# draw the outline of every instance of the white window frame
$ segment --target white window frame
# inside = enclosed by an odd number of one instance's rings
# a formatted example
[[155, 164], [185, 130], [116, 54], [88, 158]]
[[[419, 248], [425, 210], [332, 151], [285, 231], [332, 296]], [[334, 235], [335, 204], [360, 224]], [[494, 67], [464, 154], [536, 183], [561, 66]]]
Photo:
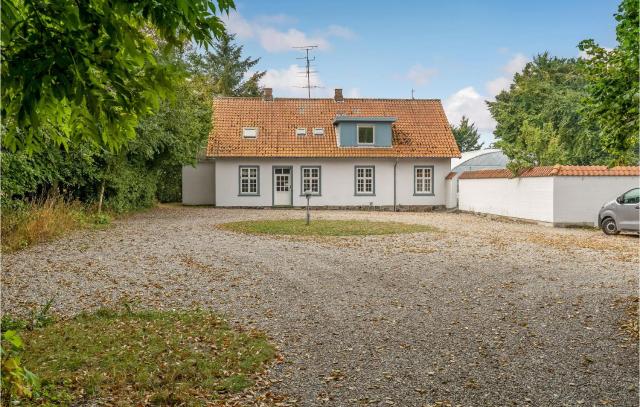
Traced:
[[[414, 195], [434, 195], [433, 188], [434, 170], [434, 166], [424, 165], [415, 165], [413, 172]], [[421, 173], [420, 177], [418, 174], [419, 170]]]
[[[243, 166], [239, 166], [238, 195], [241, 196], [260, 196], [260, 170], [259, 166], [249, 165], [245, 165]], [[246, 178], [247, 191], [243, 191], [243, 182]], [[251, 180], [255, 180], [255, 191], [251, 190], [252, 183]], [[247, 170], [246, 176], [243, 174], [243, 170]], [[252, 170], [254, 170], [255, 174], [251, 174]]]
[[[356, 140], [358, 145], [374, 145], [375, 143], [375, 126], [373, 125], [357, 125], [356, 128]], [[372, 142], [370, 143], [366, 143], [360, 142], [359, 131], [360, 128], [371, 128], [372, 130]]]
[[[305, 196], [306, 192], [304, 185], [306, 179], [309, 179], [309, 184], [312, 184], [311, 180], [317, 179], [317, 185], [318, 191], [312, 191], [310, 195], [317, 195], [317, 196], [321, 195], [321, 166], [300, 166], [301, 176], [301, 183], [300, 192], [301, 196]], [[318, 175], [314, 177], [311, 173], [313, 169], [317, 169]], [[305, 174], [305, 170], [309, 170], [310, 175], [306, 176]]]
[[295, 132], [296, 136], [301, 137], [303, 137], [307, 135], [307, 128], [296, 128]]
[[[354, 195], [363, 196], [371, 196], [375, 195], [375, 166], [354, 166]], [[370, 180], [371, 189], [366, 191], [367, 180]], [[362, 184], [364, 188], [361, 192], [359, 189], [359, 181], [362, 180]], [[371, 175], [369, 176], [366, 175], [366, 170], [371, 170]], [[361, 176], [361, 169], [363, 173]]]
[[[242, 137], [245, 139], [256, 139], [258, 136], [259, 129], [256, 127], [243, 127], [242, 130]], [[253, 133], [253, 135], [250, 134]]]
[[324, 128], [322, 127], [315, 127], [317, 128], [313, 128], [313, 135], [316, 136], [324, 136]]

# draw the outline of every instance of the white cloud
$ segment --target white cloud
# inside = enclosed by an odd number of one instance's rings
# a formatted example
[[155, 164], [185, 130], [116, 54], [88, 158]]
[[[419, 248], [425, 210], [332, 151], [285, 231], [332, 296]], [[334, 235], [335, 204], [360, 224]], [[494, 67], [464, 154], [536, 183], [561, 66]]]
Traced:
[[273, 53], [291, 51], [293, 47], [297, 47], [309, 45], [317, 45], [319, 50], [327, 50], [331, 48], [329, 38], [333, 37], [345, 39], [350, 39], [355, 37], [354, 33], [349, 29], [345, 27], [336, 25], [331, 25], [323, 30], [311, 35], [294, 28], [284, 29], [274, 27], [274, 25], [281, 25], [296, 22], [293, 18], [283, 14], [267, 16], [260, 16], [251, 21], [246, 20], [243, 16], [236, 12], [232, 12], [226, 17], [223, 20], [229, 32], [236, 35], [241, 39], [255, 38], [266, 51]]
[[487, 82], [485, 85], [489, 97], [494, 97], [502, 91], [508, 89], [513, 80], [513, 76], [517, 73], [521, 72], [526, 65], [531, 60], [520, 53], [516, 53], [501, 69], [506, 75], [501, 76]]
[[[287, 68], [279, 69], [271, 69], [267, 70], [265, 75], [260, 82], [260, 86], [273, 88], [273, 93], [274, 97], [307, 97], [308, 91], [303, 87], [307, 85], [306, 78], [302, 73], [304, 68], [294, 63]], [[311, 82], [311, 86], [319, 86], [322, 88], [313, 88], [311, 91], [313, 97], [324, 97], [328, 96], [329, 91], [323, 87], [323, 83], [317, 75], [313, 75]]]
[[503, 66], [502, 70], [508, 75], [512, 76], [516, 73], [520, 72], [530, 60], [524, 55], [520, 53], [517, 53]]
[[499, 77], [495, 79], [490, 81], [488, 81], [485, 85], [489, 95], [494, 96], [498, 94], [502, 91], [508, 89], [512, 81], [512, 79], [505, 77]]
[[237, 12], [233, 11], [227, 16], [222, 18], [223, 21], [229, 33], [234, 34], [240, 39], [250, 38], [254, 36], [254, 30], [251, 24], [246, 20]]
[[508, 89], [513, 80], [513, 75], [521, 71], [529, 61], [527, 57], [520, 53], [516, 53], [501, 69], [505, 74], [485, 83], [487, 94], [485, 95], [480, 94], [474, 87], [470, 86], [461, 89], [447, 98], [444, 102], [444, 107], [448, 118], [451, 123], [458, 123], [463, 115], [469, 118], [471, 122], [475, 123], [481, 133], [488, 133], [494, 131], [496, 123], [490, 113], [486, 104], [487, 100], [494, 100], [495, 96], [504, 90]]
[[444, 108], [448, 118], [451, 123], [459, 123], [463, 115], [469, 118], [477, 127], [482, 132], [492, 132], [495, 128], [495, 123], [488, 110], [485, 101], [486, 98], [478, 93], [472, 86], [468, 86], [459, 90], [444, 101]]
[[437, 70], [432, 68], [426, 68], [420, 64], [414, 64], [404, 76], [404, 78], [409, 80], [413, 82], [416, 86], [422, 86], [428, 83], [431, 79], [431, 78], [437, 74]]
[[280, 31], [270, 27], [268, 28], [259, 28], [257, 31], [260, 43], [265, 50], [269, 52], [274, 52], [291, 51], [293, 47], [297, 47], [309, 45], [316, 45], [321, 50], [325, 50], [330, 47], [328, 41], [321, 37], [309, 37], [303, 32], [292, 28], [286, 31]]

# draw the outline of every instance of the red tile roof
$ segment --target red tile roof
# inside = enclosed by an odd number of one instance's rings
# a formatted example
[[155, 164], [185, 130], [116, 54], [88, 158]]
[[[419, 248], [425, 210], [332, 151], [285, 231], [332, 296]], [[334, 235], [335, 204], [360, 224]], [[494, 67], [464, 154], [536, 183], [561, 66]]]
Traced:
[[[213, 123], [207, 147], [207, 156], [214, 157], [459, 157], [460, 153], [439, 100], [409, 99], [346, 99], [342, 102], [337, 102], [333, 99], [310, 99], [276, 98], [268, 102], [260, 98], [216, 98], [213, 103]], [[397, 119], [392, 128], [393, 146], [389, 148], [338, 147], [333, 122], [338, 115], [358, 117], [393, 117]], [[243, 127], [259, 127], [257, 139], [243, 139], [241, 133]], [[295, 136], [295, 129], [299, 127], [307, 127], [306, 137]], [[313, 127], [324, 127], [324, 136], [311, 135]]]
[[498, 178], [531, 177], [562, 176], [640, 176], [640, 167], [636, 166], [622, 166], [609, 168], [605, 166], [577, 166], [558, 165], [554, 166], [546, 166], [534, 167], [523, 170], [516, 175], [511, 171], [507, 169], [493, 169], [470, 171], [464, 172], [458, 179], [475, 179]]
[[453, 179], [457, 174], [456, 172], [451, 172], [447, 174], [445, 178], [447, 180]]

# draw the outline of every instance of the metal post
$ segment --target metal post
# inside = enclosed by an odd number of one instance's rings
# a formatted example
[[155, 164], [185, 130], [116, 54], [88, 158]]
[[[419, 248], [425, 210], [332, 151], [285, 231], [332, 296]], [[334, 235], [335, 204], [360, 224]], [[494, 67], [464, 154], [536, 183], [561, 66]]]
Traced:
[[311, 193], [306, 193], [307, 204], [306, 209], [306, 225], [308, 226], [310, 223], [310, 216], [309, 205]]

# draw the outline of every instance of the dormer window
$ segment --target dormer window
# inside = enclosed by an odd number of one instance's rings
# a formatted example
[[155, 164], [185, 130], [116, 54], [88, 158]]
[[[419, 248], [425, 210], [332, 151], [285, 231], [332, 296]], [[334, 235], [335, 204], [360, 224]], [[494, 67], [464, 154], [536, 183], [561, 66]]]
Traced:
[[323, 136], [324, 134], [324, 128], [320, 127], [318, 128], [313, 128], [313, 135], [316, 136]]
[[258, 128], [256, 127], [243, 127], [242, 132], [242, 137], [246, 139], [256, 139], [258, 134]]
[[357, 128], [358, 140], [358, 144], [374, 144], [374, 126], [370, 125], [358, 125]]
[[307, 130], [306, 128], [296, 128], [296, 136], [301, 137], [302, 137], [306, 136]]

